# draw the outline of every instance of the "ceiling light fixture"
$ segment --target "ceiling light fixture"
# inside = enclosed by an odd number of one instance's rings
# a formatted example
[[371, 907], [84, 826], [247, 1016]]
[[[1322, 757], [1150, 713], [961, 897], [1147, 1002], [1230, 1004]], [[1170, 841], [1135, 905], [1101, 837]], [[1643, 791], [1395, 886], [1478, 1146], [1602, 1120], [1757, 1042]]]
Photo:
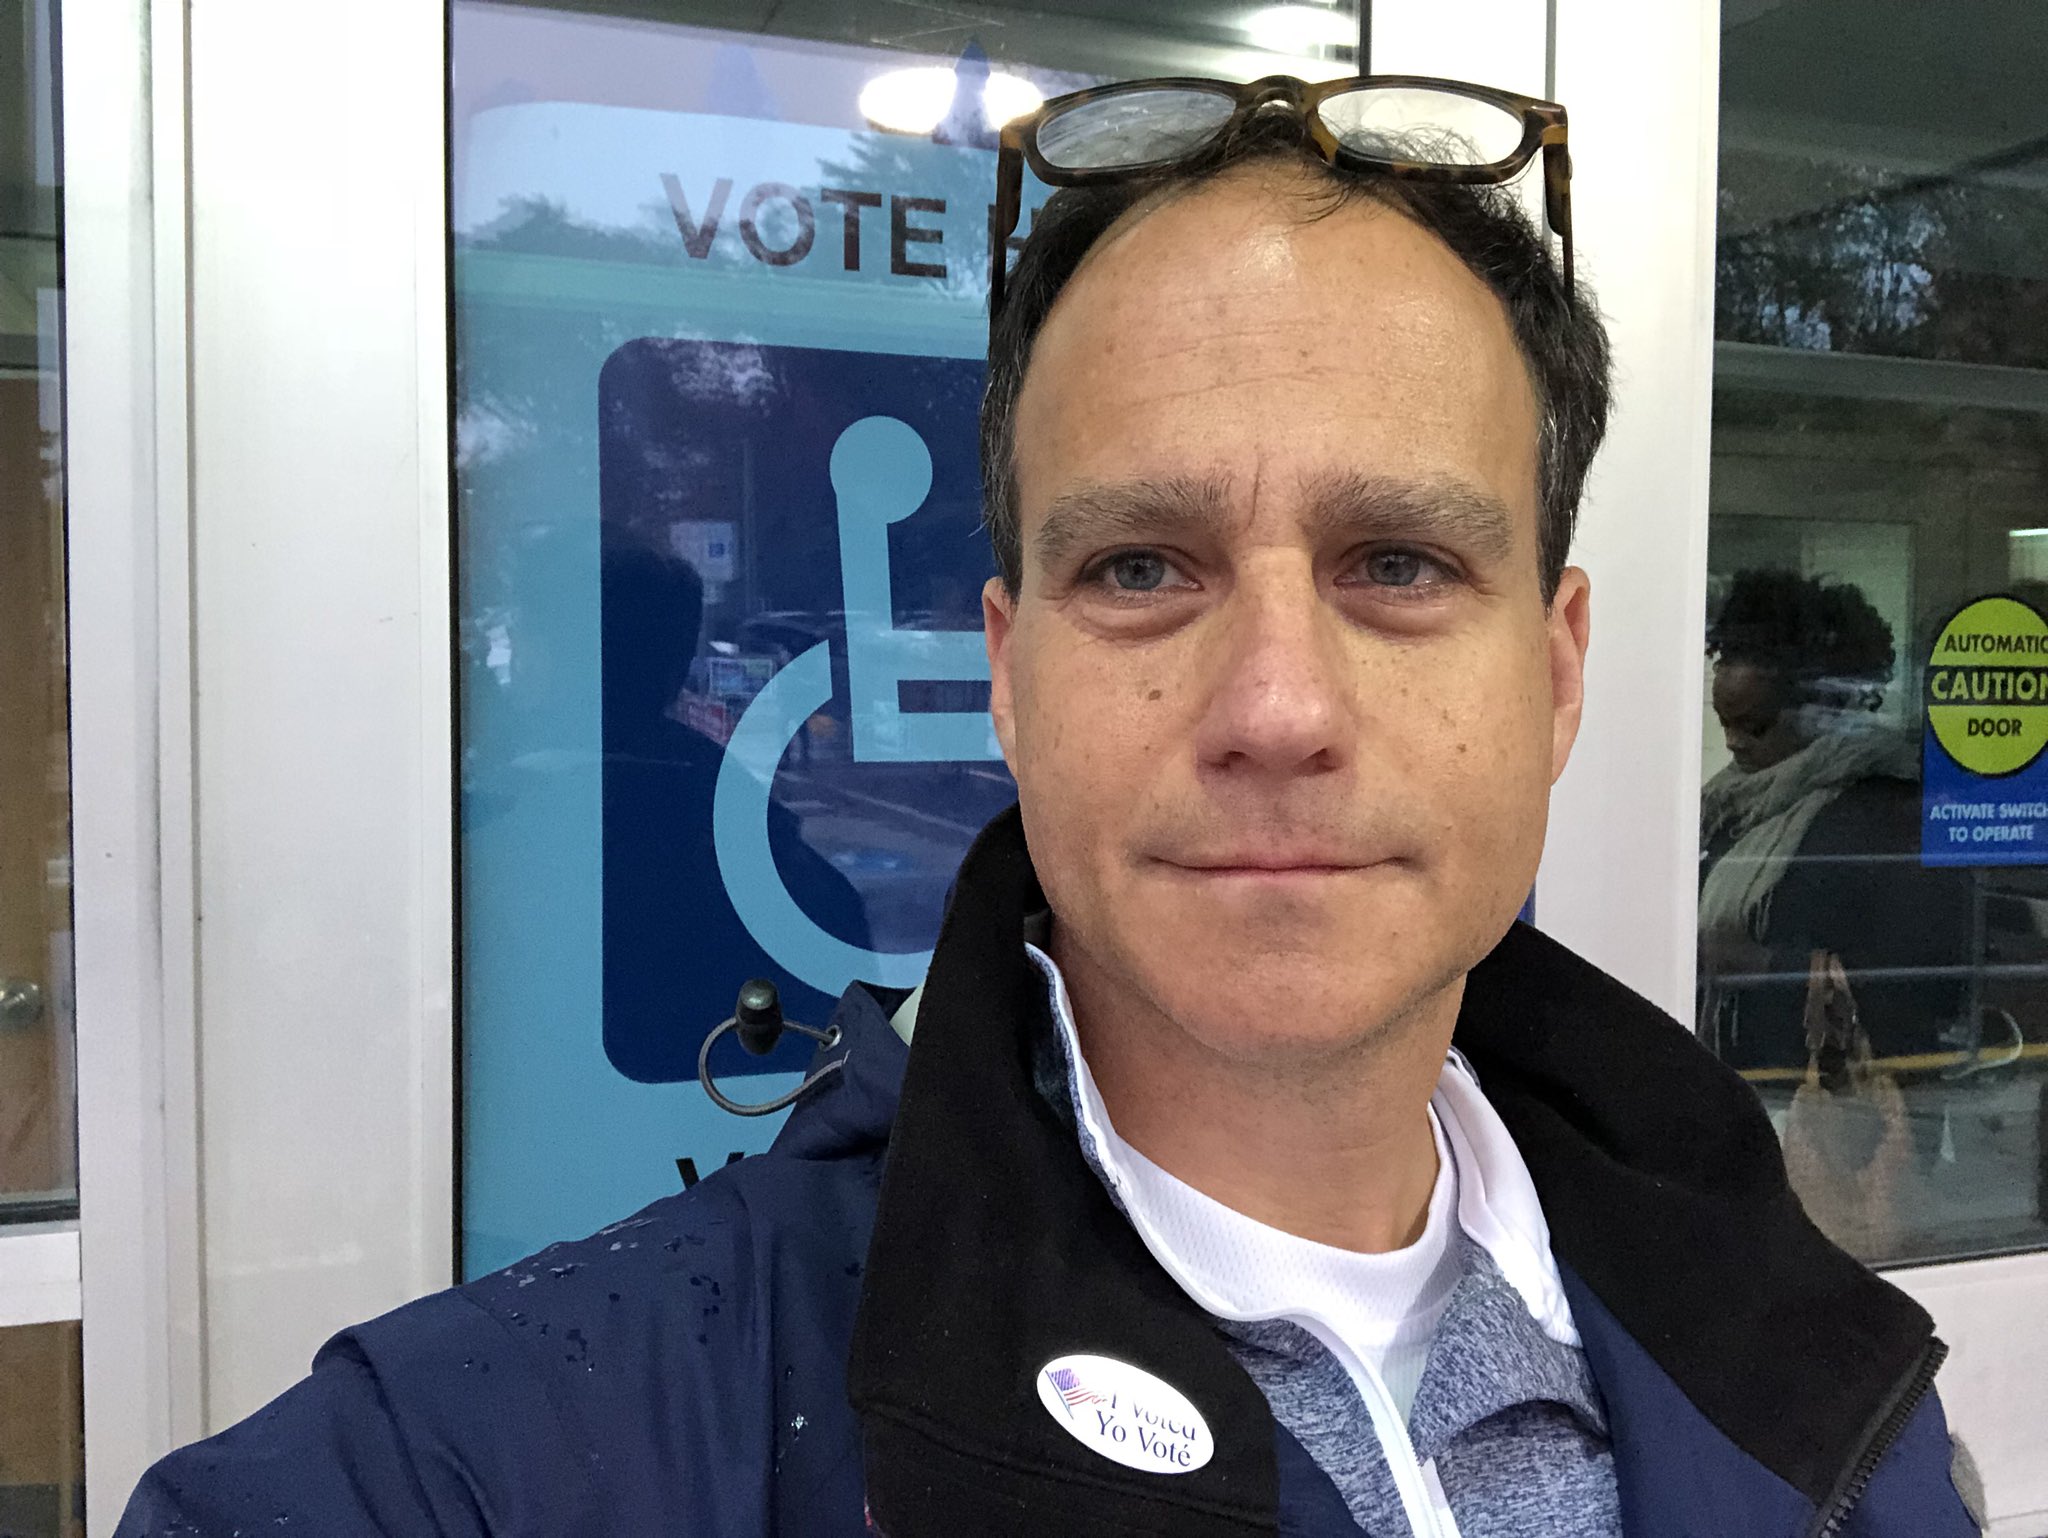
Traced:
[[1322, 48], [1353, 47], [1359, 42], [1357, 17], [1334, 8], [1307, 4], [1280, 4], [1266, 7], [1251, 14], [1243, 23], [1245, 32], [1258, 47], [1280, 53], [1299, 54]]
[[[951, 66], [938, 65], [903, 68], [874, 77], [859, 91], [858, 108], [871, 126], [888, 131], [927, 136], [944, 121], [955, 99], [960, 77]], [[990, 73], [982, 89], [983, 115], [991, 129], [1036, 109], [1045, 100], [1039, 88], [1020, 76], [999, 71]]]

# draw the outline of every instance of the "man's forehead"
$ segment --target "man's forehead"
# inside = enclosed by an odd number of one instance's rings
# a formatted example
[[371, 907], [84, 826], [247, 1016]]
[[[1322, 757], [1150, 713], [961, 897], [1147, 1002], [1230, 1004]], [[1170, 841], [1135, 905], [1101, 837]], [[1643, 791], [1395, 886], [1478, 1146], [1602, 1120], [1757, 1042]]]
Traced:
[[[1358, 213], [1348, 206], [1316, 221], [1256, 183], [1214, 186], [1163, 206], [1121, 233], [1060, 297], [1037, 341], [1017, 405], [1015, 470], [1025, 520], [1077, 486], [1132, 480], [1203, 480], [1211, 501], [1245, 505], [1244, 480], [1262, 469], [1300, 481], [1368, 475], [1421, 484], [1452, 480], [1534, 517], [1537, 444], [1536, 398], [1502, 305], [1435, 237], [1384, 209]], [[1201, 203], [1230, 199], [1223, 222], [1192, 245]]]
[[[1289, 389], [1311, 384], [1325, 395], [1290, 400], [1303, 413], [1396, 409], [1401, 416], [1479, 409], [1532, 428], [1535, 396], [1503, 304], [1438, 238], [1403, 216], [1361, 197], [1336, 207], [1299, 172], [1247, 172], [1207, 183], [1112, 228], [1066, 284], [1034, 342], [1018, 402], [1020, 429], [1033, 417], [1171, 406], [1177, 396], [1228, 386], [1242, 397], [1248, 385], [1285, 401]], [[1075, 430], [1070, 419], [1059, 424], [1064, 442]]]
[[1097, 288], [1117, 290], [1107, 301], [1124, 305], [1136, 294], [1163, 297], [1161, 283], [1177, 298], [1201, 287], [1213, 298], [1271, 296], [1276, 288], [1345, 290], [1321, 296], [1361, 303], [1423, 282], [1497, 320], [1505, 332], [1507, 317], [1499, 301], [1441, 239], [1389, 204], [1287, 161], [1256, 161], [1210, 179], [1142, 199], [1119, 217], [1085, 254], [1054, 306], [1047, 326], [1078, 296], [1092, 309]]

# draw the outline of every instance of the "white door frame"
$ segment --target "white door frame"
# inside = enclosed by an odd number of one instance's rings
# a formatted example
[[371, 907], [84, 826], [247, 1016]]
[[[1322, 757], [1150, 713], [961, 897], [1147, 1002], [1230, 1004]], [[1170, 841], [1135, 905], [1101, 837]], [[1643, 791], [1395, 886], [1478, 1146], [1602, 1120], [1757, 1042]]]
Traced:
[[215, 0], [190, 9], [187, 71], [191, 673], [200, 1145], [205, 1304], [204, 1415], [209, 1430], [243, 1417], [296, 1380], [329, 1334], [454, 1281], [454, 833], [444, 7], [415, 0], [357, 0], [344, 7]]
[[65, 217], [66, 462], [81, 1216], [79, 1269], [84, 1317], [88, 1508], [94, 1533], [109, 1531], [136, 1477], [167, 1445], [201, 1433], [199, 1211], [192, 965], [194, 951], [186, 501], [182, 25], [178, 8], [131, 0], [70, 0], [62, 7], [61, 87]]
[[298, 1378], [327, 1334], [454, 1279], [453, 824], [444, 154], [445, 25], [441, 6], [389, 0], [316, 10], [264, 0], [65, 0], [62, 16], [69, 552], [81, 1210], [67, 1306], [61, 1256], [42, 1235], [31, 1302], [27, 1239], [0, 1247], [0, 1309], [83, 1312], [90, 1531], [109, 1534], [141, 1470], [166, 1451], [240, 1418]]

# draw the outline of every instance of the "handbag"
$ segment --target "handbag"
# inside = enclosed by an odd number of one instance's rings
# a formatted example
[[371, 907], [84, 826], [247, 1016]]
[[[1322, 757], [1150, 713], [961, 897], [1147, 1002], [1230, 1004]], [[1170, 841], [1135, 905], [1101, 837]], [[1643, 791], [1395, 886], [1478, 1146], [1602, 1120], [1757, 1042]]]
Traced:
[[1924, 1207], [1912, 1200], [1917, 1174], [1905, 1099], [1896, 1076], [1877, 1066], [1839, 955], [1819, 948], [1811, 952], [1803, 1019], [1808, 1061], [1784, 1123], [1783, 1148], [1788, 1178], [1812, 1222], [1834, 1243], [1867, 1264], [1900, 1256], [1910, 1215]]

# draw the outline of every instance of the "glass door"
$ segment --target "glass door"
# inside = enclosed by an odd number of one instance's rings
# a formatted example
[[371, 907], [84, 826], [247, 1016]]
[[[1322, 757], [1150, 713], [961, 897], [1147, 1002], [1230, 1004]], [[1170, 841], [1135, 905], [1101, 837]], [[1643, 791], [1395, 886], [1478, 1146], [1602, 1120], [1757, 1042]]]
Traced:
[[1897, 3], [1730, 3], [1723, 8], [1711, 506], [1704, 650], [1697, 1016], [1702, 1037], [1756, 1087], [1782, 1137], [1791, 1180], [1816, 1224], [1927, 1304], [1954, 1353], [1940, 1383], [1954, 1423], [1984, 1469], [1994, 1532], [2030, 1538], [2048, 1528], [2048, 1481], [2039, 1429], [2048, 1409], [2048, 869], [2048, 169], [2048, 10], [2015, 0], [1936, 8]]
[[0, 1533], [28, 1538], [83, 1538], [83, 1414], [75, 1255], [78, 1199], [70, 944], [70, 861], [62, 409], [61, 159], [57, 139], [55, 9], [47, 0], [0, 0]]
[[[953, 873], [974, 835], [1014, 794], [989, 727], [979, 592], [992, 567], [981, 532], [977, 442], [997, 126], [1047, 96], [1107, 79], [1149, 75], [1347, 74], [1355, 67], [1359, 7], [1103, 4], [1079, 15], [1021, 4], [809, 3], [772, 8], [595, 0], [571, 7], [456, 1], [451, 41], [460, 681], [464, 1268], [473, 1275], [612, 1220], [771, 1140], [781, 1117], [742, 1120], [715, 1109], [696, 1082], [700, 1047], [750, 976], [772, 977], [791, 1019], [817, 1023], [854, 976], [907, 986], [921, 978]], [[713, 1067], [734, 1099], [766, 1102], [795, 1085], [808, 1052], [794, 1033], [767, 1058], [721, 1049]]]
[[0, 723], [0, 973], [0, 1224], [76, 1217], [75, 1143], [69, 1010], [69, 853], [63, 545], [59, 196], [51, 85], [49, 8], [19, 0], [0, 0], [0, 239]]
[[1849, 7], [1788, 3], [1724, 27], [1717, 343], [1701, 842], [1699, 1029], [1757, 1087], [1782, 1132], [1795, 1184], [1820, 1227], [1873, 1264], [1918, 1263], [2048, 1247], [2048, 760], [2048, 223], [2048, 110], [2035, 86], [2048, 55], [2048, 12], [2022, 5], [1974, 7], [1971, 26], [1926, 9], [1866, 0]]

